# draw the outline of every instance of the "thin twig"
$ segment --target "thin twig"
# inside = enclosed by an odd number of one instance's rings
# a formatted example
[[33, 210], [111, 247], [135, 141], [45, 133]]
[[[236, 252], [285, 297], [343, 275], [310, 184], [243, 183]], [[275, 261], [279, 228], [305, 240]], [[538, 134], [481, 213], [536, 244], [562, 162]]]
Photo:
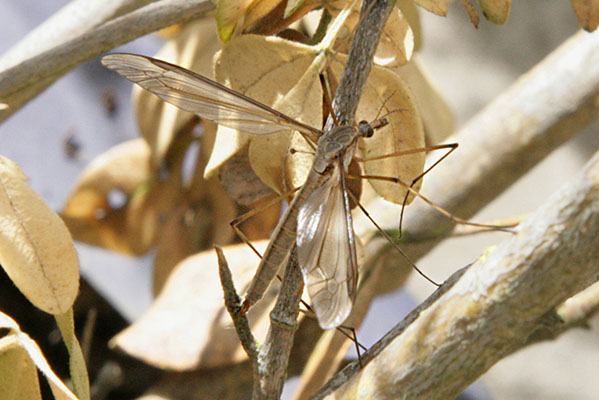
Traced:
[[174, 24], [189, 21], [204, 15], [215, 8], [209, 0], [163, 0], [149, 5], [111, 21], [59, 45], [26, 60], [0, 73], [0, 101], [11, 106], [0, 114], [0, 121], [5, 119], [46, 88], [61, 76], [83, 62], [117, 46], [128, 42], [138, 37]]
[[247, 317], [244, 315], [240, 315], [239, 311], [241, 308], [241, 300], [236, 291], [228, 264], [221, 248], [215, 245], [214, 247], [217, 254], [219, 269], [219, 274], [224, 294], [224, 298], [225, 306], [234, 324], [235, 329], [243, 347], [252, 363], [252, 365], [256, 365], [258, 347], [251, 331]]

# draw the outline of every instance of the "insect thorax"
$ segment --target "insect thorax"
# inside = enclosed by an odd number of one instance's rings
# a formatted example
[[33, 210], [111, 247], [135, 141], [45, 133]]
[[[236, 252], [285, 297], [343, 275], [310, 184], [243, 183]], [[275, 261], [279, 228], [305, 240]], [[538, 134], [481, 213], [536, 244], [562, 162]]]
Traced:
[[356, 128], [349, 126], [340, 126], [332, 129], [327, 132], [320, 138], [313, 168], [317, 172], [322, 174], [328, 168], [332, 165], [334, 159], [342, 155], [346, 156], [349, 149], [349, 153], [353, 154], [353, 150], [351, 148], [355, 142], [359, 134]]

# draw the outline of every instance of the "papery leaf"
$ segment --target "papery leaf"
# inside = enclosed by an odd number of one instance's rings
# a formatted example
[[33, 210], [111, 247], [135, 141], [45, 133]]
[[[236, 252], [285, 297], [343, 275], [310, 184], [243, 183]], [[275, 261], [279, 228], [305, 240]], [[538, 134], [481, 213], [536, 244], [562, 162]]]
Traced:
[[[394, 7], [391, 11], [391, 13], [384, 28], [374, 56], [374, 63], [381, 66], [390, 67], [402, 65], [408, 62], [412, 55], [414, 50], [415, 41], [413, 32], [409, 22], [404, 16], [400, 7]], [[339, 52], [347, 54], [353, 39], [353, 34], [360, 19], [360, 11], [361, 3], [356, 3], [345, 23], [346, 30], [341, 32], [335, 43], [335, 49]], [[418, 16], [412, 1], [405, 8], [412, 11], [412, 17], [416, 22], [419, 29]], [[339, 13], [339, 10], [330, 11], [335, 15]]]
[[[219, 281], [217, 258], [214, 250], [209, 250], [187, 258], [180, 263], [171, 274], [159, 296], [147, 312], [131, 326], [112, 339], [111, 345], [155, 367], [178, 370], [223, 366], [244, 360], [246, 356], [231, 325], [230, 317], [224, 307], [222, 289]], [[224, 248], [238, 292], [243, 293], [253, 276], [259, 259], [246, 244], [241, 244]], [[264, 339], [268, 325], [268, 312], [272, 309], [279, 284], [274, 283], [263, 299], [248, 312], [253, 333], [259, 341]], [[259, 251], [263, 251], [268, 241], [262, 241], [255, 244]]]
[[472, 0], [461, 0], [461, 2], [465, 9], [469, 17], [475, 28], [478, 28], [480, 20], [477, 9], [476, 8], [472, 2]]
[[414, 0], [414, 3], [427, 10], [437, 15], [443, 16], [447, 16], [448, 4], [448, 0]]
[[219, 0], [217, 5], [216, 16], [217, 28], [218, 34], [222, 42], [224, 43], [228, 42], [232, 35], [239, 20], [246, 11], [253, 3], [256, 0]]
[[[363, 92], [356, 114], [356, 121], [363, 120], [370, 121], [384, 116], [390, 121], [388, 125], [376, 131], [373, 137], [363, 140], [364, 150], [364, 157], [370, 158], [402, 151], [421, 148], [425, 146], [423, 128], [419, 113], [414, 102], [410, 89], [398, 76], [382, 68], [373, 66]], [[421, 153], [388, 158], [363, 163], [364, 172], [368, 175], [383, 176], [399, 178], [408, 184], [423, 171], [425, 154]], [[407, 190], [400, 185], [394, 183], [374, 180], [369, 181], [380, 196], [387, 200], [398, 204], [402, 204]], [[337, 59], [331, 65], [335, 74], [340, 76], [344, 64]], [[420, 188], [421, 182], [413, 188]]]
[[136, 139], [118, 145], [97, 157], [85, 168], [67, 201], [61, 214], [75, 239], [90, 244], [129, 254], [141, 254], [146, 252], [151, 244], [130, 235], [126, 223], [127, 207], [134, 195], [145, 195], [149, 189], [150, 179], [152, 175], [150, 164], [150, 150], [146, 143], [143, 139]]
[[304, 3], [304, 0], [287, 0], [286, 6], [285, 9], [283, 16], [285, 18], [289, 17], [292, 14]]
[[38, 378], [38, 372], [27, 352], [18, 342], [15, 335], [10, 335], [0, 339], [0, 377], [0, 398], [4, 400], [33, 400], [42, 399]]
[[[588, 32], [592, 32], [596, 29], [599, 24], [599, 3], [595, 0], [571, 0], [574, 10], [581, 26]], [[508, 9], [509, 11], [509, 4]]]
[[453, 132], [455, 124], [454, 117], [450, 107], [433, 83], [429, 78], [421, 66], [418, 58], [414, 57], [409, 63], [393, 70], [397, 74], [407, 83], [412, 92], [424, 126], [427, 144], [439, 144]]
[[[215, 75], [218, 81], [245, 95], [271, 107], [277, 106], [281, 112], [288, 112], [288, 116], [316, 127], [322, 121], [320, 108], [296, 96], [307, 95], [315, 102], [322, 99], [314, 99], [319, 90], [311, 79], [318, 78], [310, 67], [316, 55], [316, 49], [274, 37], [265, 37], [253, 35], [243, 35], [230, 42], [216, 59]], [[280, 192], [284, 191], [284, 177], [289, 174], [280, 170], [287, 156], [291, 139], [291, 132], [281, 132], [258, 138], [223, 127], [219, 126], [214, 150], [206, 170], [206, 176], [211, 176], [224, 162], [243, 149], [250, 140], [260, 142], [250, 154], [250, 161], [254, 170], [263, 182]], [[263, 155], [256, 157], [251, 156], [259, 153]]]
[[403, 15], [399, 8], [395, 7], [392, 11], [382, 33], [381, 38], [376, 50], [375, 55], [374, 62], [378, 65], [390, 67], [398, 65], [402, 65], [408, 62], [412, 56], [414, 48], [414, 34], [407, 20]]
[[10, 159], [0, 156], [0, 263], [20, 291], [37, 307], [49, 313], [56, 314], [63, 313], [71, 307], [77, 294], [79, 285], [79, 268], [77, 255], [69, 232], [63, 221], [25, 182], [27, 178], [21, 169]]
[[[36, 342], [31, 339], [27, 334], [21, 331], [19, 326], [14, 320], [4, 313], [0, 312], [0, 328], [8, 328], [11, 332], [4, 338], [0, 339], [0, 353], [3, 348], [14, 349], [15, 343], [20, 347], [24, 349], [29, 357], [46, 378], [56, 400], [79, 400], [56, 375], [49, 365]], [[26, 383], [30, 385], [37, 381], [37, 375], [34, 381], [27, 380]], [[24, 398], [19, 396], [18, 399]], [[20, 378], [25, 380], [25, 377]]]
[[412, 31], [414, 39], [414, 52], [418, 51], [422, 44], [422, 31], [421, 27], [419, 11], [413, 0], [398, 0], [396, 3], [396, 7], [400, 10], [404, 17], [407, 21], [409, 26]]

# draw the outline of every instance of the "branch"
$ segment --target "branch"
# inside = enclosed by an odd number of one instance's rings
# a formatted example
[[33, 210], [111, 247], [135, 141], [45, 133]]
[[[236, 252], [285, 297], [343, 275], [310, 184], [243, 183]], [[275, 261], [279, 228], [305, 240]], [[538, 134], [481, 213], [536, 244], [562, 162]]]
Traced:
[[208, 0], [164, 0], [149, 5], [113, 20], [19, 63], [19, 64], [0, 72], [0, 102], [8, 104], [9, 108], [0, 112], [0, 122], [5, 119], [67, 72], [83, 62], [117, 46], [128, 42], [138, 37], [174, 24], [189, 21], [204, 15], [209, 11], [213, 10], [214, 6]]
[[0, 59], [0, 71], [16, 65], [32, 57], [37, 55], [88, 31], [114, 18], [147, 4], [152, 0], [74, 0], [66, 5], [36, 28], [8, 50]]
[[214, 247], [217, 255], [219, 270], [219, 275], [224, 294], [224, 300], [225, 306], [234, 324], [238, 337], [252, 364], [255, 365], [257, 357], [257, 345], [250, 329], [248, 320], [245, 315], [240, 315], [241, 301], [236, 291], [230, 270], [222, 249], [215, 245]]
[[[362, 91], [369, 74], [373, 62], [373, 58], [384, 26], [395, 3], [395, 0], [364, 0], [360, 15], [360, 22], [358, 26], [349, 52], [347, 61], [338, 85], [333, 102], [333, 108], [337, 115], [337, 119], [341, 125], [352, 124]], [[330, 116], [324, 130], [332, 128], [334, 121]]]
[[599, 228], [599, 153], [597, 153], [574, 180], [566, 185], [520, 225], [518, 234], [501, 243], [496, 249], [473, 264], [451, 288], [444, 288], [444, 293], [429, 307], [412, 316], [413, 322], [397, 326], [362, 357], [372, 361], [360, 370], [357, 363], [353, 363], [336, 376], [314, 399], [356, 398], [358, 391], [363, 398], [389, 399], [406, 398], [414, 399], [453, 398], [501, 358], [525, 346], [546, 323], [548, 314], [552, 313], [563, 301], [599, 279], [599, 249], [597, 235]]

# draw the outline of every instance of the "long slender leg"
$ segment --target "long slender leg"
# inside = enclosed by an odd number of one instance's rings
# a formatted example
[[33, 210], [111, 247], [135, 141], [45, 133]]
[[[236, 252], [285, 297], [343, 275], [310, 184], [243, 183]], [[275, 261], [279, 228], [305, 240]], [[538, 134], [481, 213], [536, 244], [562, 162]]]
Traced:
[[394, 248], [410, 265], [414, 270], [428, 281], [437, 287], [442, 286], [433, 280], [421, 271], [415, 264], [391, 237], [378, 225], [370, 215], [366, 209], [360, 204], [358, 200], [353, 193], [349, 192], [349, 194], [361, 210], [377, 229], [391, 244]]
[[253, 216], [270, 207], [278, 203], [292, 194], [298, 191], [301, 188], [296, 188], [288, 192], [277, 196], [276, 196], [264, 203], [257, 207], [252, 209], [245, 213], [235, 218], [229, 222], [230, 226], [243, 242], [247, 244], [254, 252], [262, 260], [262, 256], [253, 245], [251, 242], [239, 227], [240, 224]]
[[381, 180], [399, 184], [405, 187], [408, 191], [410, 193], [420, 198], [436, 210], [451, 220], [457, 223], [462, 224], [475, 226], [512, 233], [515, 233], [508, 228], [501, 226], [477, 223], [466, 220], [454, 215], [440, 206], [436, 204], [414, 189], [408, 184], [400, 179], [395, 177], [388, 177], [368, 175], [361, 175], [359, 176], [352, 176], [352, 178]]
[[471, 222], [456, 216], [441, 207], [422, 195], [412, 187], [434, 168], [438, 165], [454, 151], [458, 147], [458, 143], [445, 144], [432, 146], [416, 149], [406, 150], [370, 158], [364, 158], [359, 160], [364, 162], [373, 161], [393, 157], [421, 152], [427, 152], [442, 149], [450, 150], [444, 154], [430, 166], [408, 184], [400, 179], [395, 177], [385, 177], [369, 175], [353, 176], [348, 176], [348, 178], [372, 179], [386, 181], [399, 184], [403, 186], [407, 189], [402, 206], [399, 225], [399, 238], [402, 234], [402, 228], [405, 209], [409, 195], [411, 194], [421, 198], [432, 207], [456, 223], [484, 228], [491, 230], [498, 230], [513, 233], [508, 227]]

